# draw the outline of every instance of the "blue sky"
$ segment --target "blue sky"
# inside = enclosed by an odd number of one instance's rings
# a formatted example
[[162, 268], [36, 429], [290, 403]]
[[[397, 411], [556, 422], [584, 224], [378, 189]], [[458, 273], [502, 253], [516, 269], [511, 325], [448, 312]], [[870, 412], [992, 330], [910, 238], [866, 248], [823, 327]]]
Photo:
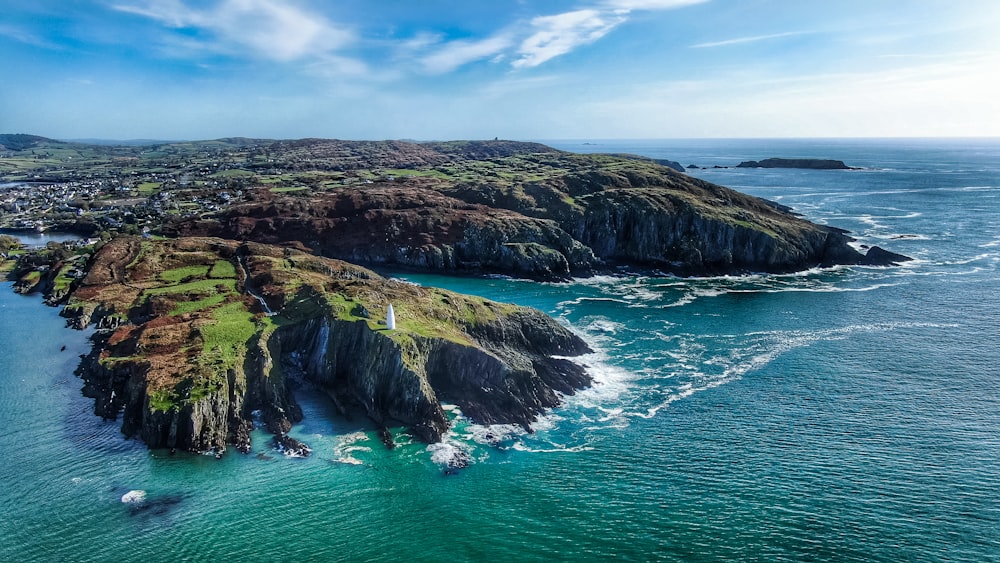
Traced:
[[111, 0], [37, 1], [0, 0], [0, 132], [26, 132], [59, 138], [198, 139], [238, 136], [277, 138], [414, 139], [502, 138], [519, 139], [617, 138], [945, 136], [1000, 136], [1000, 2], [993, 0], [495, 0]]

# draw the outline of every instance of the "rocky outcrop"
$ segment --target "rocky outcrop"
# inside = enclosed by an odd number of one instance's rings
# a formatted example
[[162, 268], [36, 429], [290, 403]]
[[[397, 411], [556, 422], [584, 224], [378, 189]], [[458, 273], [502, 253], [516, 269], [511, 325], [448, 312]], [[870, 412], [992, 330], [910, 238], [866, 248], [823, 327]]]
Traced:
[[[230, 445], [248, 452], [255, 418], [277, 436], [276, 443], [289, 455], [308, 455], [308, 447], [285, 435], [302, 416], [291, 388], [298, 377], [329, 397], [346, 413], [359, 409], [381, 428], [400, 423], [421, 441], [437, 442], [450, 425], [440, 402], [452, 402], [476, 422], [529, 425], [540, 413], [591, 382], [583, 367], [564, 359], [590, 351], [577, 336], [538, 311], [389, 280], [361, 268], [288, 249], [207, 238], [185, 238], [172, 241], [113, 240], [95, 255], [88, 274], [70, 295], [65, 313], [83, 325], [116, 316], [124, 320], [95, 334], [93, 352], [83, 360], [77, 372], [85, 380], [84, 394], [95, 399], [95, 413], [110, 420], [121, 417], [124, 434], [141, 438], [148, 446], [221, 453]], [[396, 310], [397, 330], [389, 331], [380, 322], [390, 301]], [[263, 314], [257, 296], [274, 308], [274, 317]]]
[[896, 253], [888, 251], [877, 246], [873, 246], [868, 249], [866, 254], [860, 263], [861, 265], [872, 266], [897, 266], [905, 262], [913, 260], [912, 258]]

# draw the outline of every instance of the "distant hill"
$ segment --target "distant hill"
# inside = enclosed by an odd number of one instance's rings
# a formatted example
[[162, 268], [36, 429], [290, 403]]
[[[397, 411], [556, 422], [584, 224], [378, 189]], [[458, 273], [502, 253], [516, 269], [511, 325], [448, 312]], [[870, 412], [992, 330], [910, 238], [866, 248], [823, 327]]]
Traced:
[[52, 143], [56, 143], [60, 142], [48, 138], [34, 135], [24, 134], [0, 134], [0, 149], [7, 150], [14, 150], [18, 151], [32, 148], [41, 144]]

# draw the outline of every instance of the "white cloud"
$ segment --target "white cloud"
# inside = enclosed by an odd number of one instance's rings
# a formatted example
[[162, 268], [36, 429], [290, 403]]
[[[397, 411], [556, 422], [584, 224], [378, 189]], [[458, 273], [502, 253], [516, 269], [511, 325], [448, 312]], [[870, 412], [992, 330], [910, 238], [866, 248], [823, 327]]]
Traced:
[[353, 40], [353, 33], [336, 25], [320, 15], [302, 10], [293, 5], [275, 0], [221, 0], [214, 8], [198, 9], [190, 7], [180, 0], [148, 1], [145, 5], [117, 5], [117, 10], [154, 19], [174, 28], [194, 28], [211, 31], [219, 42], [210, 45], [200, 44], [203, 48], [212, 48], [226, 52], [238, 52], [249, 50], [256, 55], [279, 61], [288, 61], [325, 54], [344, 46]]
[[411, 38], [398, 43], [397, 47], [404, 52], [408, 52], [419, 51], [441, 43], [443, 39], [443, 35], [439, 33], [433, 33], [423, 32]]
[[0, 25], [0, 35], [26, 44], [49, 49], [59, 49], [59, 46], [52, 43], [45, 39], [34, 34], [14, 26], [6, 25]]
[[186, 27], [194, 23], [196, 13], [186, 7], [178, 0], [163, 0], [159, 2], [148, 0], [145, 7], [128, 4], [114, 5], [115, 10], [147, 17], [161, 21], [172, 27], [179, 28]]
[[567, 53], [579, 46], [594, 42], [625, 21], [624, 16], [595, 10], [579, 10], [551, 16], [536, 17], [530, 22], [536, 31], [523, 40], [518, 50], [519, 57], [511, 64], [516, 68], [532, 67], [537, 66], [553, 58]]
[[[594, 8], [574, 10], [553, 15], [535, 17], [528, 22], [527, 31], [522, 30], [523, 26], [513, 26], [490, 37], [479, 40], [458, 40], [436, 45], [437, 35], [424, 34], [401, 44], [404, 49], [418, 50], [439, 47], [438, 51], [419, 60], [426, 71], [434, 73], [447, 73], [471, 62], [488, 59], [495, 63], [510, 58], [512, 67], [516, 69], [536, 67], [552, 59], [599, 40], [627, 20], [630, 12], [640, 10], [667, 10], [706, 2], [710, 0], [603, 0]], [[512, 58], [506, 51], [517, 44], [517, 49]]]
[[732, 45], [749, 43], [786, 37], [810, 34], [816, 32], [808, 31], [793, 31], [764, 35], [750, 36], [697, 44], [690, 46], [693, 48], [706, 48]]
[[514, 41], [513, 37], [505, 33], [503, 33], [478, 41], [458, 40], [443, 44], [442, 48], [435, 53], [425, 57], [420, 60], [426, 71], [437, 74], [449, 72], [465, 64], [479, 60], [494, 58], [513, 45]]
[[636, 10], [658, 10], [673, 9], [703, 3], [710, 0], [604, 0], [603, 5], [612, 9], [629, 11]]

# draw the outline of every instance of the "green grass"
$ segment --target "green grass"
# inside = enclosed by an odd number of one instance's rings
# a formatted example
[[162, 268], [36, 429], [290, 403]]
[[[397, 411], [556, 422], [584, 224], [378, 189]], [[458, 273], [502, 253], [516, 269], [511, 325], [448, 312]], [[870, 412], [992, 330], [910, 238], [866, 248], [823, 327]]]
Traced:
[[230, 262], [226, 260], [217, 260], [208, 273], [209, 278], [222, 279], [236, 278], [236, 270], [234, 265]]
[[136, 188], [139, 194], [145, 196], [149, 196], [159, 192], [162, 183], [158, 182], [146, 182], [138, 184]]
[[172, 389], [163, 389], [161, 390], [156, 390], [148, 394], [149, 407], [154, 412], [168, 412], [177, 407], [177, 401]]
[[54, 284], [54, 291], [58, 292], [67, 291], [74, 280], [74, 278], [68, 276], [69, 272], [74, 269], [74, 264], [70, 263], [67, 263], [62, 266], [54, 279], [53, 286]]
[[[245, 356], [247, 344], [262, 327], [258, 323], [254, 314], [248, 311], [243, 302], [233, 302], [217, 308], [213, 311], [213, 318], [215, 322], [201, 326], [200, 331], [204, 342], [203, 363], [211, 364], [219, 361], [226, 368], [235, 367]], [[270, 324], [266, 319], [263, 323]]]
[[274, 187], [269, 190], [273, 193], [286, 193], [304, 191], [309, 190], [309, 188], [304, 186], [293, 186], [289, 187]]
[[338, 320], [352, 321], [363, 320], [370, 320], [353, 314], [355, 310], [362, 305], [360, 302], [350, 299], [343, 295], [338, 293], [327, 293], [325, 296], [333, 314]]
[[176, 284], [186, 279], [193, 278], [204, 278], [209, 274], [210, 266], [204, 265], [193, 265], [164, 271], [159, 275], [160, 279], [168, 283]]
[[37, 270], [33, 270], [22, 277], [21, 280], [27, 283], [36, 284], [40, 281], [41, 277], [41, 273]]

